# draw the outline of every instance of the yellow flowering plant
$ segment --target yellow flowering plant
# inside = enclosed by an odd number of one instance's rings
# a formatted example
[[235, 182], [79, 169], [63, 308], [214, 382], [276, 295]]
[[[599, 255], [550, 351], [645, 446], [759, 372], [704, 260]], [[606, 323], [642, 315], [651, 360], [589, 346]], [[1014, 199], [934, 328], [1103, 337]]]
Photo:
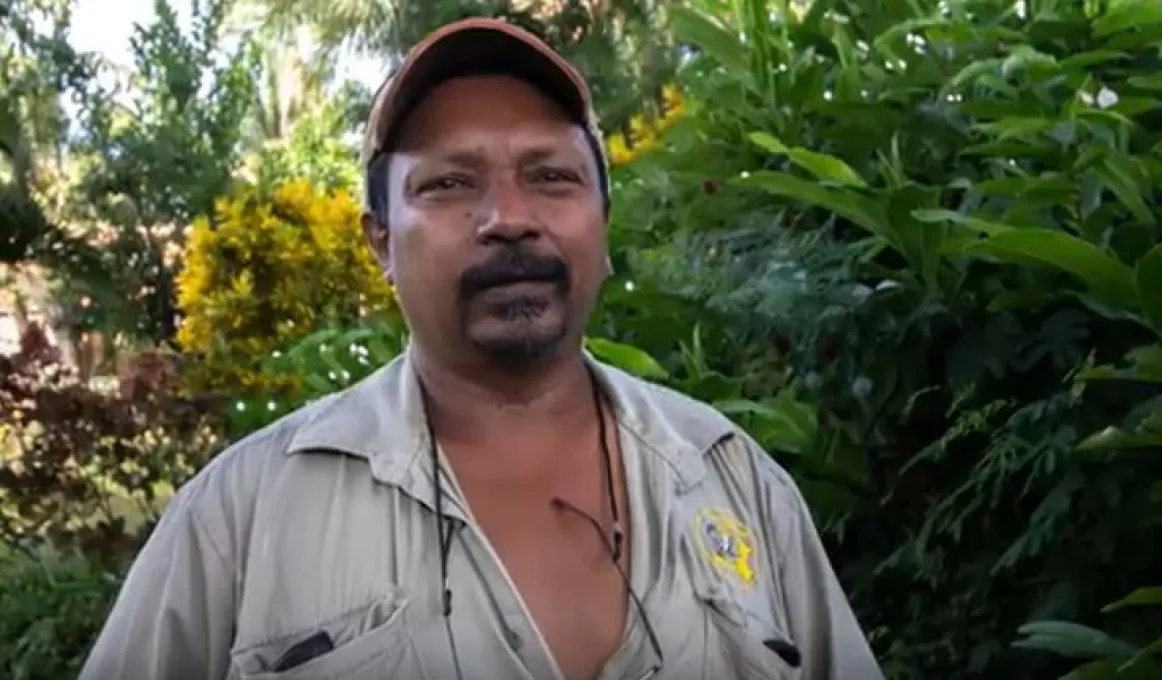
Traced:
[[326, 325], [350, 323], [367, 315], [395, 312], [394, 297], [361, 233], [359, 203], [345, 190], [322, 195], [306, 180], [294, 180], [266, 190], [244, 184], [216, 202], [214, 215], [195, 221], [191, 229], [183, 268], [178, 277], [178, 306], [183, 316], [177, 336], [178, 344], [191, 359], [186, 384], [191, 389], [243, 394], [279, 392], [296, 388], [294, 377], [262, 371], [263, 362], [274, 352]]
[[675, 84], [667, 84], [662, 89], [659, 115], [653, 116], [639, 114], [631, 118], [628, 125], [628, 130], [615, 132], [607, 136], [606, 142], [610, 163], [614, 167], [624, 166], [633, 162], [655, 146], [657, 140], [669, 130], [685, 112], [685, 102], [679, 89]]

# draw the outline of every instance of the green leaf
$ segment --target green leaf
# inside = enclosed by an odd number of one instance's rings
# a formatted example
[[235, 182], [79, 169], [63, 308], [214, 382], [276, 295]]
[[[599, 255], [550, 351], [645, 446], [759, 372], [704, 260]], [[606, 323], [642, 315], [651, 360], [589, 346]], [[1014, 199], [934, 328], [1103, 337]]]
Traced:
[[948, 220], [986, 234], [986, 239], [956, 243], [963, 254], [991, 257], [1003, 262], [1027, 265], [1034, 262], [1053, 267], [1076, 276], [1087, 284], [1094, 294], [1106, 301], [1131, 310], [1138, 309], [1138, 296], [1132, 271], [1118, 260], [1093, 244], [1061, 232], [1038, 228], [1023, 228], [991, 222], [947, 210], [922, 210], [912, 213], [920, 221]]
[[1115, 638], [1102, 631], [1078, 624], [1064, 621], [1039, 621], [1025, 624], [1019, 628], [1019, 633], [1027, 637], [1015, 642], [1014, 646], [1022, 648], [1048, 651], [1070, 658], [1090, 659], [1098, 658], [1124, 660], [1132, 658], [1137, 651], [1135, 647], [1124, 641]]
[[834, 182], [838, 184], [863, 188], [868, 186], [864, 179], [842, 160], [829, 155], [820, 153], [801, 147], [788, 147], [772, 135], [764, 132], [754, 132], [747, 136], [753, 143], [774, 155], [786, 155], [797, 165], [821, 180]]
[[1162, 345], [1155, 344], [1138, 347], [1128, 352], [1126, 356], [1130, 364], [1129, 368], [1120, 368], [1109, 365], [1101, 365], [1092, 367], [1079, 372], [1078, 378], [1084, 380], [1125, 380], [1147, 382], [1162, 384]]
[[1119, 669], [1122, 665], [1119, 661], [1101, 660], [1085, 663], [1058, 679], [1061, 680], [1117, 680]]
[[976, 61], [971, 62], [962, 69], [951, 78], [946, 86], [946, 90], [955, 91], [960, 90], [966, 86], [971, 85], [985, 74], [991, 74], [1000, 67], [1001, 60], [997, 59], [988, 59], [984, 60]]
[[1062, 70], [1087, 70], [1092, 67], [1110, 61], [1126, 58], [1130, 56], [1127, 52], [1122, 51], [1104, 50], [1096, 50], [1081, 53], [1065, 58], [1060, 61], [1060, 66]]
[[850, 190], [831, 188], [807, 181], [786, 173], [774, 171], [757, 171], [732, 180], [733, 184], [760, 189], [769, 193], [793, 199], [828, 210], [843, 217], [886, 240], [901, 252], [905, 252], [902, 243], [882, 212], [874, 202]]
[[1142, 606], [1162, 606], [1162, 586], [1152, 586], [1138, 589], [1121, 599], [1105, 606], [1101, 611], [1106, 614], [1127, 607]]
[[1127, 83], [1133, 87], [1138, 88], [1152, 90], [1162, 91], [1162, 74], [1145, 74], [1128, 78]]
[[602, 338], [587, 338], [585, 342], [587, 349], [597, 357], [613, 366], [626, 371], [636, 376], [644, 378], [663, 379], [668, 377], [668, 372], [655, 360], [647, 353], [633, 346]]
[[738, 37], [709, 21], [701, 14], [686, 8], [674, 7], [669, 12], [669, 18], [676, 37], [681, 41], [696, 45], [721, 64], [736, 78], [750, 73], [751, 66], [747, 50]]
[[1147, 321], [1155, 331], [1162, 335], [1162, 244], [1155, 246], [1139, 259], [1134, 268], [1134, 276], [1140, 307]]
[[761, 435], [762, 443], [765, 447], [798, 454], [806, 452], [814, 440], [817, 430], [813, 411], [810, 406], [796, 400], [788, 390], [784, 390], [773, 400], [760, 402], [744, 399], [731, 399], [715, 401], [713, 406], [724, 414], [733, 418], [746, 417], [757, 419], [752, 426], [752, 434]]
[[993, 235], [1021, 228], [992, 222], [947, 209], [918, 209], [912, 212], [913, 217], [921, 222], [930, 223], [950, 222], [987, 235]]
[[1090, 169], [1118, 198], [1134, 215], [1142, 224], [1153, 225], [1157, 223], [1152, 211], [1143, 198], [1143, 171], [1134, 165], [1136, 161], [1129, 157], [1121, 155], [1112, 155], [1104, 158]]
[[1081, 441], [1075, 448], [1079, 451], [1106, 451], [1116, 449], [1127, 449], [1150, 448], [1162, 446], [1162, 434], [1147, 432], [1130, 432], [1115, 426], [1109, 426], [1090, 436]]
[[1012, 137], [1022, 138], [1041, 133], [1047, 133], [1057, 126], [1058, 121], [1047, 118], [1023, 116], [1025, 117], [1010, 117], [992, 122], [976, 124], [976, 127], [983, 132], [994, 135], [999, 139], [1006, 139]]
[[1140, 677], [1154, 678], [1162, 677], [1162, 637], [1159, 637], [1141, 649], [1134, 658], [1119, 667], [1118, 672], [1123, 674], [1127, 677], [1131, 677], [1130, 670], [1140, 670], [1144, 671]]
[[1138, 29], [1149, 24], [1162, 22], [1162, 3], [1146, 2], [1139, 0], [1121, 0], [1116, 2], [1112, 2], [1104, 15], [1096, 19], [1093, 24], [1093, 30], [1095, 37], [1104, 37], [1119, 32], [1134, 29]]

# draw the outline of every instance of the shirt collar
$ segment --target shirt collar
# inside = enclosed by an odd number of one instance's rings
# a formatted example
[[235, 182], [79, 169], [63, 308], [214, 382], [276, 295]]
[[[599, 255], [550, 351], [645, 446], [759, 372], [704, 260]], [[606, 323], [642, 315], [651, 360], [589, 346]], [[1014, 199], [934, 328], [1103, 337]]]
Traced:
[[[332, 452], [366, 459], [376, 480], [401, 487], [418, 497], [431, 486], [431, 475], [425, 462], [430, 447], [421, 392], [409, 347], [401, 355], [355, 385], [313, 404], [305, 421], [292, 438], [288, 453]], [[731, 422], [718, 412], [675, 391], [639, 379], [603, 363], [586, 353], [585, 358], [610, 400], [619, 426], [671, 470], [680, 493], [699, 483], [707, 471], [703, 455], [735, 430]]]

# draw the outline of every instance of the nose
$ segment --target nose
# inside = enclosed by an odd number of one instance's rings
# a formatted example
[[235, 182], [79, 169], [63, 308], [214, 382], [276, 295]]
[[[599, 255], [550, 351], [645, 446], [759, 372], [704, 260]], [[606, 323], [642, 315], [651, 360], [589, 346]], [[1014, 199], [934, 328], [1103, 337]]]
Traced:
[[480, 240], [485, 244], [498, 242], [507, 243], [537, 239], [543, 234], [544, 227], [536, 212], [534, 206], [517, 182], [497, 182], [492, 190], [489, 203], [485, 209], [485, 218], [478, 228], [477, 233]]

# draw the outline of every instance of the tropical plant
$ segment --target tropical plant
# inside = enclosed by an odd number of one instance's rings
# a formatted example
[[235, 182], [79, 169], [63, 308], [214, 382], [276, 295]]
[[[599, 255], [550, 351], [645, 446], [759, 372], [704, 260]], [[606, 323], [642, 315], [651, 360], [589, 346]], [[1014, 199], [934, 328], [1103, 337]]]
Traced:
[[[808, 490], [849, 589], [892, 677], [1040, 677], [1062, 666], [1050, 658], [1017, 652], [1000, 632], [1028, 619], [1091, 619], [1093, 611], [1148, 579], [1160, 528], [1149, 501], [1158, 478], [1155, 387], [1096, 380], [1124, 369], [1094, 369], [1131, 353], [1140, 383], [1150, 382], [1158, 289], [1156, 206], [1160, 181], [1157, 82], [1158, 11], [1150, 4], [1126, 2], [880, 1], [817, 0], [799, 11], [781, 2], [704, 0], [670, 10], [675, 35], [692, 56], [679, 73], [687, 113], [651, 151], [615, 175], [615, 281], [601, 322], [613, 337], [639, 345], [673, 367], [680, 356], [663, 346], [700, 320], [712, 370], [740, 379], [744, 397], [769, 400], [783, 385], [812, 405], [820, 436], [800, 456], [778, 453]], [[1120, 621], [1113, 635], [1143, 630], [1139, 621]]]
[[32, 556], [22, 553], [0, 554], [0, 638], [0, 674], [8, 680], [56, 680], [67, 677], [77, 677], [94, 640], [101, 628], [120, 587], [119, 570], [112, 572], [74, 551], [37, 550]]
[[361, 233], [359, 204], [344, 190], [321, 195], [306, 180], [296, 180], [280, 185], [271, 192], [242, 184], [220, 200], [213, 214], [194, 222], [184, 266], [178, 277], [178, 301], [183, 317], [177, 340], [184, 351], [198, 360], [187, 375], [188, 385], [197, 391], [220, 390], [239, 398], [257, 391], [277, 393], [294, 387], [293, 376], [282, 379], [259, 371], [269, 355], [320, 328], [332, 324], [353, 322], [364, 316], [393, 311], [393, 295]]
[[292, 177], [309, 181], [316, 190], [323, 192], [338, 190], [353, 192], [362, 190], [358, 160], [358, 147], [351, 138], [351, 132], [365, 94], [359, 87], [341, 88], [337, 95], [308, 111], [302, 112], [292, 125], [284, 138], [268, 140], [251, 159], [255, 184], [271, 189]]
[[75, 371], [60, 362], [59, 353], [35, 324], [25, 333], [19, 353], [0, 357], [0, 484], [0, 553], [19, 552], [34, 560], [41, 549], [81, 550], [95, 563], [114, 566], [137, 549], [159, 516], [170, 495], [206, 463], [222, 444], [215, 405], [202, 398], [177, 397], [175, 374], [160, 357], [148, 357], [127, 373], [117, 394], [96, 390], [79, 381]]
[[[1067, 621], [1040, 621], [1023, 625], [1019, 631], [1026, 637], [1014, 643], [1021, 648], [1052, 652], [1071, 659], [1087, 660], [1071, 673], [1070, 677], [1088, 680], [1146, 680], [1162, 676], [1162, 635], [1141, 645], [1114, 637], [1100, 630]], [[1121, 599], [1102, 608], [1103, 613], [1131, 611], [1137, 614], [1143, 607], [1162, 607], [1162, 587], [1153, 586], [1138, 589]]]
[[315, 0], [249, 0], [248, 5], [262, 9], [268, 29], [284, 34], [303, 26], [309, 27], [322, 49], [351, 48], [360, 53], [381, 58], [388, 64], [398, 60], [404, 51], [428, 32], [445, 23], [462, 18], [486, 16], [503, 18], [537, 33], [588, 74], [599, 114], [610, 130], [622, 130], [628, 135], [630, 120], [645, 108], [647, 114], [656, 115], [662, 104], [662, 85], [670, 82], [677, 58], [664, 23], [665, 11], [671, 3], [654, 0], [618, 0], [596, 3], [585, 0], [350, 0], [338, 3]]
[[124, 92], [115, 89], [95, 94], [83, 109], [81, 138], [77, 145], [80, 181], [70, 220], [91, 227], [84, 237], [102, 246], [100, 266], [116, 296], [99, 296], [80, 278], [65, 293], [75, 300], [92, 299], [98, 304], [77, 305], [90, 325], [112, 328], [140, 341], [168, 342], [176, 329], [174, 278], [189, 222], [211, 210], [215, 198], [227, 192], [239, 160], [241, 128], [253, 100], [254, 53], [248, 40], [231, 50], [222, 47], [222, 24], [228, 4], [225, 0], [195, 4], [191, 30], [183, 31], [182, 23], [168, 0], [155, 2], [156, 20], [148, 26], [136, 26], [131, 41], [135, 69]]

